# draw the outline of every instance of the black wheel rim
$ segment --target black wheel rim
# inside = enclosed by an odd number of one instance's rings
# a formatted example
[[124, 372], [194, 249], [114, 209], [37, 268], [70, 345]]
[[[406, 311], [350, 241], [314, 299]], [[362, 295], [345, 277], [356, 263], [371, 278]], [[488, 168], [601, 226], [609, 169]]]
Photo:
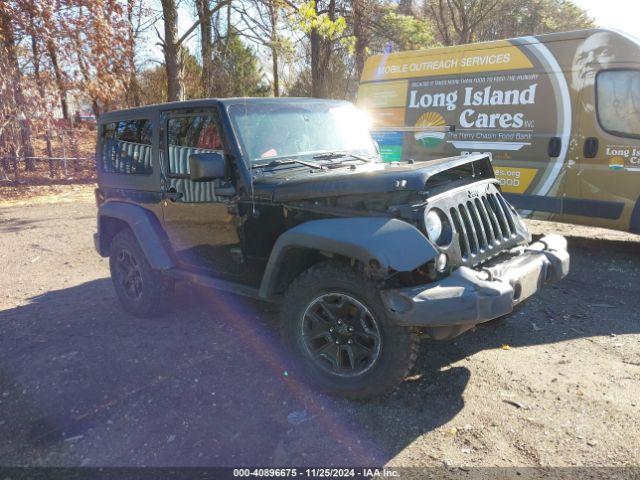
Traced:
[[137, 261], [133, 255], [127, 249], [123, 249], [118, 252], [116, 260], [116, 268], [118, 281], [123, 288], [126, 295], [133, 300], [137, 300], [142, 296], [143, 281], [140, 269]]
[[353, 297], [343, 293], [328, 293], [314, 299], [307, 307], [302, 317], [301, 328], [302, 339], [308, 355], [312, 362], [323, 370], [334, 375], [354, 377], [363, 374], [373, 366], [380, 355], [381, 339], [380, 331], [377, 321], [367, 307]]

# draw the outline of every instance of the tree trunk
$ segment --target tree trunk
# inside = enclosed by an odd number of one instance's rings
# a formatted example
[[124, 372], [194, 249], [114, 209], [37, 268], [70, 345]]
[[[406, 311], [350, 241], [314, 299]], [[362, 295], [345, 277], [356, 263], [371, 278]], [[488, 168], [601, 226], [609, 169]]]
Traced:
[[[84, 81], [87, 85], [92, 81], [90, 76], [89, 69], [83, 55], [81, 41], [77, 31], [73, 36], [73, 44], [76, 52], [77, 58], [77, 64]], [[91, 100], [92, 110], [96, 118], [100, 115], [101, 112], [97, 98], [95, 96], [91, 96]]]
[[33, 158], [28, 158], [34, 156], [34, 152], [31, 140], [31, 126], [29, 118], [26, 114], [26, 101], [22, 87], [22, 77], [16, 51], [16, 46], [13, 26], [8, 12], [4, 11], [2, 13], [1, 25], [2, 35], [6, 51], [8, 64], [16, 106], [16, 113], [18, 113], [18, 120], [20, 129], [21, 145], [21, 153], [25, 158], [25, 168], [30, 171], [35, 169], [35, 162]]
[[10, 164], [8, 156], [8, 147], [6, 139], [7, 128], [0, 130], [0, 180], [9, 180], [8, 173], [10, 170]]
[[278, 9], [278, 5], [276, 4], [276, 0], [271, 0], [268, 5], [271, 31], [270, 47], [272, 56], [273, 96], [278, 98], [280, 92], [279, 85], [279, 77], [278, 64], [279, 60], [278, 55], [278, 37], [277, 33], [279, 14]]
[[364, 23], [365, 21], [365, 0], [352, 0], [353, 28], [353, 32], [355, 39], [355, 62], [357, 78], [359, 79], [363, 71], [366, 58], [366, 52], [368, 45], [368, 40]]
[[272, 57], [273, 85], [273, 93], [274, 97], [279, 97], [280, 90], [279, 89], [279, 84], [278, 61], [278, 52], [276, 47], [272, 45], [271, 49]]
[[[46, 94], [40, 68], [40, 64], [41, 56], [39, 43], [35, 33], [36, 31], [32, 14], [30, 17], [30, 30], [34, 71], [40, 101], [44, 104], [46, 103]], [[48, 160], [49, 174], [50, 178], [54, 178], [56, 173], [55, 162], [52, 158], [53, 154], [52, 144], [50, 136], [50, 123], [48, 113], [46, 118], [44, 135]]]
[[46, 42], [47, 51], [51, 61], [58, 89], [63, 119], [69, 122], [71, 121], [69, 111], [67, 97], [67, 93], [66, 80], [63, 73], [60, 68], [57, 55], [56, 46], [52, 38], [48, 38]]
[[202, 86], [204, 97], [211, 97], [215, 96], [213, 89], [214, 68], [213, 61], [212, 36], [212, 31], [211, 16], [208, 15], [208, 0], [196, 0], [196, 5], [198, 17], [200, 21], [201, 45], [202, 67], [203, 65], [202, 76]]
[[127, 5], [128, 31], [129, 37], [127, 47], [127, 53], [130, 73], [128, 81], [127, 95], [129, 100], [129, 106], [141, 106], [140, 87], [138, 80], [138, 72], [135, 60], [135, 52], [136, 32], [134, 32], [134, 14], [135, 0], [128, 0]]
[[16, 149], [16, 138], [15, 125], [11, 125], [9, 128], [12, 139], [7, 144], [7, 149], [11, 160], [12, 168], [14, 176], [14, 180], [17, 184], [20, 179], [19, 158], [18, 153]]
[[165, 66], [167, 78], [168, 101], [177, 101], [184, 100], [184, 90], [182, 66], [182, 56], [181, 47], [177, 44], [178, 40], [178, 31], [177, 27], [178, 15], [175, 0], [161, 0], [164, 20], [164, 43], [163, 47], [165, 59]]
[[[327, 98], [329, 95], [329, 86], [327, 80], [327, 73], [330, 67], [333, 40], [323, 35], [315, 28], [311, 30], [310, 38], [311, 44], [312, 82], [313, 80], [312, 96], [318, 98]], [[327, 15], [330, 21], [334, 22], [336, 18], [336, 0], [329, 0], [326, 10]], [[315, 5], [316, 13], [319, 14], [317, 2]]]
[[398, 13], [409, 16], [414, 16], [413, 8], [413, 4], [412, 0], [399, 0], [398, 5]]
[[429, 3], [429, 8], [436, 20], [436, 25], [441, 36], [442, 42], [445, 46], [449, 46], [453, 45], [450, 35], [449, 27], [450, 28], [448, 17], [453, 14], [451, 10], [447, 10], [447, 6], [444, 4], [444, 0], [438, 0], [437, 9], [433, 3]]
[[140, 106], [142, 102], [140, 94], [141, 90], [138, 80], [138, 71], [136, 66], [135, 68], [135, 59], [131, 58], [130, 60], [132, 64], [128, 84], [128, 90], [130, 102], [130, 106], [135, 107]]
[[321, 61], [320, 57], [321, 53], [321, 47], [320, 43], [322, 40], [320, 34], [314, 27], [310, 33], [311, 59], [311, 69], [312, 91], [312, 96], [316, 98], [322, 98], [323, 88], [323, 73], [320, 69], [320, 65]]

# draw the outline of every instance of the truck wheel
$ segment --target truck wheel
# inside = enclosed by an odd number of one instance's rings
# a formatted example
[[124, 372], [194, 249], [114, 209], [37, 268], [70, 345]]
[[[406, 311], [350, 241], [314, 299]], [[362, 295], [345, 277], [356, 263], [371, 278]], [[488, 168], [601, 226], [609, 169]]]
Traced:
[[110, 256], [109, 260], [111, 276], [117, 296], [126, 311], [138, 317], [148, 317], [165, 312], [173, 293], [174, 281], [156, 270], [152, 269], [132, 232], [128, 229], [124, 229], [116, 234], [112, 240], [110, 247]]
[[288, 288], [280, 314], [282, 336], [306, 378], [314, 385], [327, 393], [354, 399], [365, 399], [388, 393], [403, 380], [414, 364], [417, 357], [418, 335], [416, 329], [394, 326], [388, 317], [379, 296], [377, 285], [345, 265], [328, 262], [317, 265], [302, 273]]

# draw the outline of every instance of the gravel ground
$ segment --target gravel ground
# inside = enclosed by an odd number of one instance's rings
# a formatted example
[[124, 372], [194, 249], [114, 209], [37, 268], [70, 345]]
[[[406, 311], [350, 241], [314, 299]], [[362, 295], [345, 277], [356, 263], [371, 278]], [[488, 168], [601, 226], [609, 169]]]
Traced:
[[640, 237], [582, 227], [530, 222], [536, 233], [556, 231], [571, 236], [572, 272], [559, 284], [542, 292], [506, 321], [478, 327], [449, 343], [423, 340], [417, 365], [409, 378], [389, 397], [369, 403], [355, 403], [323, 397], [305, 388], [287, 369], [278, 345], [274, 313], [271, 307], [183, 284], [179, 286], [175, 311], [153, 320], [134, 319], [120, 310], [108, 276], [108, 263], [92, 250], [96, 209], [87, 191], [63, 202], [0, 206], [0, 465], [198, 466], [283, 465], [497, 466], [606, 466], [639, 465], [640, 449]]

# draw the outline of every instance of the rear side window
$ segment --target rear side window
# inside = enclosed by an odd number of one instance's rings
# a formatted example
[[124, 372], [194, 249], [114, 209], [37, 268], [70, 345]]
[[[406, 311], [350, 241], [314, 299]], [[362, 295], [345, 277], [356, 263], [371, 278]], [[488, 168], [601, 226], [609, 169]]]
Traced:
[[169, 170], [171, 174], [178, 175], [189, 175], [188, 157], [193, 153], [197, 153], [219, 151], [223, 150], [221, 138], [216, 124], [213, 117], [209, 115], [204, 115], [200, 116], [189, 116], [169, 118], [167, 125], [167, 138], [169, 165]]
[[640, 137], [640, 70], [611, 70], [600, 72], [597, 77], [596, 87], [597, 97], [597, 113], [600, 124], [604, 130], [615, 135], [629, 137]]
[[144, 119], [137, 119], [103, 124], [101, 133], [102, 139], [101, 170], [107, 173], [136, 174], [150, 174], [152, 170], [151, 142], [152, 138], [152, 124], [150, 120]]

